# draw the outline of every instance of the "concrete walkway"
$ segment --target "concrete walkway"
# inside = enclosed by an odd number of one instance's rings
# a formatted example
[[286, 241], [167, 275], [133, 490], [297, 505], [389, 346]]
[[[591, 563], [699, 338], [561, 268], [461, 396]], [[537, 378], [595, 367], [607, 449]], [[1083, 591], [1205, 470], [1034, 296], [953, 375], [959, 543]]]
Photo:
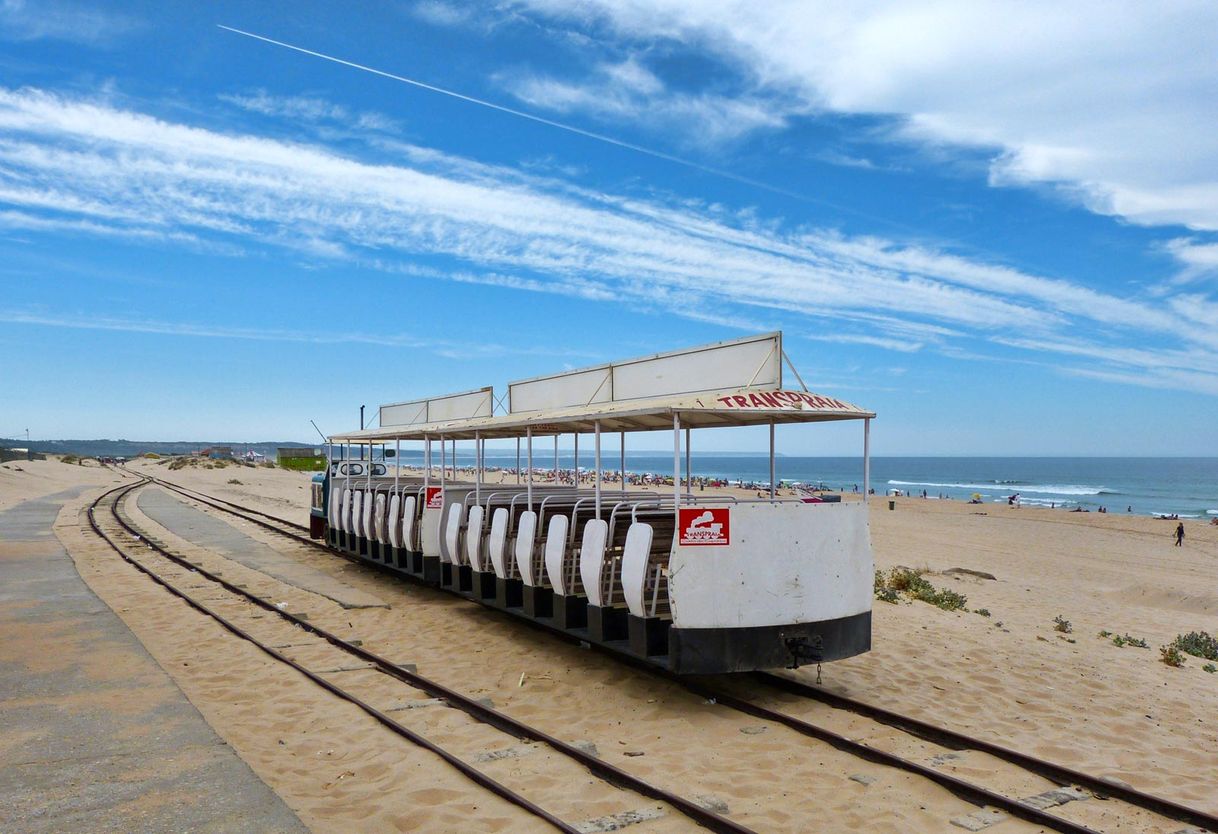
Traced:
[[247, 535], [221, 518], [209, 514], [185, 503], [177, 496], [157, 487], [148, 487], [139, 492], [137, 500], [139, 509], [149, 517], [182, 538], [296, 587], [327, 597], [345, 608], [388, 607], [383, 600], [291, 558]]
[[87, 488], [83, 487], [21, 504], [0, 513], [0, 832], [304, 832], [308, 829], [212, 729], [121, 620], [84, 583], [51, 529], [62, 504]]

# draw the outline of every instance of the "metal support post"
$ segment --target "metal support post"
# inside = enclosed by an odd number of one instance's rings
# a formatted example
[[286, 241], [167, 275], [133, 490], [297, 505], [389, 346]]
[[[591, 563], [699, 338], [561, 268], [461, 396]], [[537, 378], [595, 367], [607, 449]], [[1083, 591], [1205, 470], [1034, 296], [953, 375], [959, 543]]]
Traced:
[[625, 452], [625, 433], [623, 430], [620, 434], [620, 484], [622, 493], [624, 497], [626, 491]]
[[679, 528], [680, 487], [681, 445], [680, 418], [678, 413], [674, 413], [673, 417], [674, 439], [674, 456], [673, 460], [674, 470], [673, 486], [674, 508], [674, 524]]
[[771, 419], [769, 423], [769, 461], [770, 483], [770, 499], [774, 500], [776, 496], [776, 487], [775, 446], [775, 422]]
[[686, 484], [687, 494], [688, 492], [691, 496], [693, 492], [692, 485], [691, 444], [691, 430], [687, 427], [685, 430], [685, 456]]
[[594, 422], [595, 448], [595, 510], [597, 519], [601, 519], [601, 490], [602, 486], [601, 465], [601, 441], [600, 420]]
[[863, 488], [863, 498], [865, 505], [868, 501], [868, 497], [870, 494], [870, 460], [869, 437], [870, 418], [864, 418], [864, 444], [863, 455], [864, 459]]

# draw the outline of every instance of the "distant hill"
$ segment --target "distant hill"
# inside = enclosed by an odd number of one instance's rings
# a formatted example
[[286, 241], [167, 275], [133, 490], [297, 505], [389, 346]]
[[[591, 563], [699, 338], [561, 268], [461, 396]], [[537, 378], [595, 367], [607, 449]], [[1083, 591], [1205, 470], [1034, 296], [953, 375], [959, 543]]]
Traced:
[[266, 441], [247, 443], [228, 441], [143, 441], [98, 439], [90, 440], [32, 440], [0, 438], [0, 448], [28, 448], [32, 451], [58, 455], [71, 454], [93, 457], [102, 456], [131, 458], [149, 452], [168, 455], [185, 454], [216, 446], [229, 446], [237, 453], [253, 450], [274, 460], [277, 448], [287, 447], [318, 448], [317, 444], [309, 444], [296, 441]]
[[[131, 458], [149, 452], [168, 455], [186, 454], [217, 446], [228, 446], [239, 454], [251, 449], [274, 461], [278, 447], [291, 447], [321, 449], [320, 442], [311, 444], [294, 441], [264, 441], [247, 443], [232, 441], [143, 441], [98, 439], [90, 440], [32, 440], [27, 443], [23, 438], [0, 438], [0, 448], [29, 448], [35, 452], [59, 455], [70, 454], [92, 457], [102, 456]], [[693, 452], [694, 459], [708, 456], [721, 457], [756, 457], [764, 452], [720, 452], [707, 450]], [[628, 458], [671, 455], [671, 450], [639, 450], [629, 449]], [[507, 449], [487, 449], [487, 458], [514, 457], [514, 452]], [[422, 457], [422, 449], [402, 448], [403, 461]], [[464, 447], [458, 450], [462, 460], [473, 453]], [[581, 446], [581, 454], [591, 458], [592, 448]], [[573, 449], [560, 449], [560, 455], [571, 456]], [[435, 453], [437, 462], [439, 453], [437, 448]]]

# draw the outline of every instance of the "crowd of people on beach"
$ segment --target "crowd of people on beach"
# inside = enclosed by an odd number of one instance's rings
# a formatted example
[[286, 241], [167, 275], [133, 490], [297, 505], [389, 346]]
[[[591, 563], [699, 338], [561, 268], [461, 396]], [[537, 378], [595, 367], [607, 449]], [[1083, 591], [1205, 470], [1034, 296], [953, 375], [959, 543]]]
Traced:
[[[620, 484], [624, 481], [626, 486], [645, 487], [673, 487], [673, 478], [671, 474], [614, 470], [601, 470], [601, 484], [610, 485]], [[576, 486], [593, 485], [597, 479], [595, 471], [583, 469], [533, 467], [532, 472], [533, 483], [543, 484], [554, 483]], [[769, 494], [770, 482], [751, 480], [731, 480], [726, 478], [710, 476], [694, 476], [691, 480], [690, 490], [704, 491], [708, 488], [733, 488]], [[777, 485], [777, 493], [795, 496], [838, 490], [822, 483], [810, 484], [794, 481], [780, 481]], [[482, 472], [513, 478], [518, 475], [523, 480], [528, 477], [528, 470], [514, 467], [485, 467]], [[462, 466], [448, 469], [454, 479], [476, 477], [475, 467]], [[422, 471], [422, 466], [403, 467], [414, 471]], [[852, 488], [854, 493], [860, 492], [856, 483]], [[683, 476], [682, 485], [687, 482]], [[847, 491], [844, 486], [840, 491]]]
[[[614, 470], [601, 470], [601, 483], [607, 485], [621, 484], [624, 478], [626, 486], [643, 487], [673, 487], [673, 478], [671, 474]], [[596, 482], [596, 472], [582, 467], [578, 469], [533, 467], [533, 483], [556, 483], [577, 486], [590, 486]], [[690, 490], [705, 491], [708, 487], [713, 489], [732, 488], [755, 492], [759, 498], [768, 496], [771, 485], [767, 482], [752, 480], [737, 480], [714, 476], [693, 476]], [[775, 495], [792, 497], [809, 497], [825, 492], [861, 492], [858, 483], [837, 489], [820, 482], [812, 483], [784, 480], [776, 484]], [[951, 496], [941, 492], [932, 496], [927, 490], [889, 489], [885, 494], [895, 497], [909, 497], [925, 499], [952, 500]], [[508, 479], [518, 474], [516, 467], [485, 467], [482, 472], [499, 474]], [[474, 467], [462, 466], [448, 469], [455, 478], [473, 478], [477, 472]], [[1022, 494], [1017, 492], [1004, 497], [1011, 508], [1020, 508], [1023, 502]], [[977, 505], [984, 504], [983, 496], [975, 492], [967, 503]], [[1073, 513], [1091, 513], [1092, 509], [1077, 505], [1067, 511]], [[1157, 514], [1155, 518], [1180, 521], [1179, 514]], [[1109, 514], [1109, 507], [1102, 505], [1093, 510], [1100, 514]], [[528, 471], [522, 468], [519, 473], [522, 480], [527, 479]], [[1048, 509], [1058, 509], [1058, 502], [1054, 501], [1048, 503]], [[1218, 526], [1218, 516], [1209, 521], [1212, 526]], [[410, 470], [421, 471], [421, 466], [407, 466]], [[1134, 508], [1129, 504], [1125, 513], [1132, 514]], [[869, 495], [876, 495], [876, 488], [870, 488]]]

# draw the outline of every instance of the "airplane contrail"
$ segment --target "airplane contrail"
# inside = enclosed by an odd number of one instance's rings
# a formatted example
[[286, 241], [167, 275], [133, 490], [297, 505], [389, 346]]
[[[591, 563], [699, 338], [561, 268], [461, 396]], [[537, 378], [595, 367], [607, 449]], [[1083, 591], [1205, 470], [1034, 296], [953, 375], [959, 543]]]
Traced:
[[656, 158], [708, 174], [802, 201], [816, 203], [854, 214], [861, 214], [852, 209], [791, 191], [725, 170], [708, 166], [659, 151], [505, 106], [396, 74], [218, 23], [218, 28], [243, 36], [416, 87], [575, 134], [587, 138]]

